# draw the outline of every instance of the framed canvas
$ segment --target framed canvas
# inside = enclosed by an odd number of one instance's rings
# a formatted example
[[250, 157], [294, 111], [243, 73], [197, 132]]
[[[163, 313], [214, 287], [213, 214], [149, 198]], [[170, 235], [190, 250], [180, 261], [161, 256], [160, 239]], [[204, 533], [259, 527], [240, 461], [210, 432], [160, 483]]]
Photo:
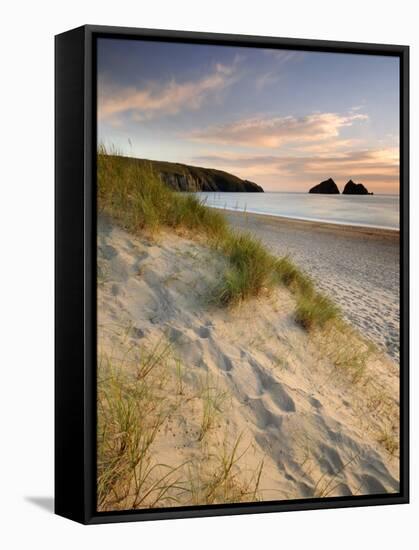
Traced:
[[86, 26], [56, 36], [56, 244], [55, 509], [58, 514], [86, 524], [157, 519], [407, 503], [409, 496], [408, 290], [409, 50], [404, 46]]

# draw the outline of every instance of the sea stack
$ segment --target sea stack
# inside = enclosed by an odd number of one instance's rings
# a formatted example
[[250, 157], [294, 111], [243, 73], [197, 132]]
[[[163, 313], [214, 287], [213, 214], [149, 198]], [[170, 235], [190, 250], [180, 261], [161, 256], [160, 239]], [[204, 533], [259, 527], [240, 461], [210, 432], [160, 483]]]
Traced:
[[336, 184], [332, 178], [330, 178], [313, 187], [309, 190], [309, 193], [324, 194], [339, 194], [339, 190]]
[[357, 195], [372, 195], [373, 193], [368, 192], [367, 188], [361, 183], [355, 183], [351, 178], [346, 184], [342, 193], [342, 194]]

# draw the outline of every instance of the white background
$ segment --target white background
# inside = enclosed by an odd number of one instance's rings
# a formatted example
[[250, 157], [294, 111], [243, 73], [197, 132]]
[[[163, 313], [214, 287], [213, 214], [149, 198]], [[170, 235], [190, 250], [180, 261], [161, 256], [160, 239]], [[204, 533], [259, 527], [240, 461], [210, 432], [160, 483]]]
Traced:
[[[244, 548], [377, 549], [418, 548], [418, 470], [414, 467], [418, 457], [418, 400], [416, 366], [419, 348], [412, 337], [412, 505], [185, 520], [83, 527], [52, 514], [53, 476], [53, 106], [53, 35], [85, 23], [293, 37], [409, 44], [411, 48], [411, 149], [412, 243], [418, 236], [416, 175], [418, 70], [417, 49], [419, 45], [418, 18], [413, 0], [295, 0], [287, 2], [262, 0], [171, 0], [135, 1], [121, 0], [49, 1], [17, 1], [2, 4], [0, 87], [1, 192], [0, 197], [0, 335], [1, 387], [0, 404], [0, 545], [5, 548], [115, 549], [150, 548]], [[417, 324], [418, 305], [417, 293], [413, 292], [412, 311], [413, 330]], [[418, 278], [417, 254], [412, 246], [412, 282]]]

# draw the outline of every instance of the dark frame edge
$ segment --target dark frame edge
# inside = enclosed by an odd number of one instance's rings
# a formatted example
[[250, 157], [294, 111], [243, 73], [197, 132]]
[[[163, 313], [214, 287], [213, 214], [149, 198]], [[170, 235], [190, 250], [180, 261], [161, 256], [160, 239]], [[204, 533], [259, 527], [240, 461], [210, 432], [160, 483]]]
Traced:
[[85, 29], [92, 35], [115, 35], [111, 38], [119, 37], [124, 38], [138, 38], [169, 41], [184, 41], [190, 43], [208, 43], [212, 44], [257, 47], [274, 47], [323, 51], [333, 50], [346, 53], [357, 52], [382, 55], [396, 55], [403, 54], [410, 46], [398, 44], [389, 44], [312, 39], [285, 37], [233, 34], [176, 30], [127, 27], [120, 27], [86, 24]]
[[179, 509], [175, 508], [159, 510], [110, 512], [105, 514], [92, 514], [85, 523], [90, 525], [114, 523], [182, 519], [188, 519], [242, 515], [249, 515], [267, 513], [290, 512], [353, 508], [376, 506], [386, 506], [408, 504], [410, 499], [406, 496], [397, 495], [378, 495], [374, 497], [360, 497], [356, 500], [352, 497], [341, 500], [331, 498], [324, 501], [317, 500], [313, 502], [301, 500], [297, 502], [271, 502], [267, 501], [256, 504], [236, 505], [221, 505], [217, 507], [210, 507], [200, 506], [187, 509]]
[[84, 344], [85, 333], [83, 305], [85, 294], [84, 235], [84, 203], [85, 111], [84, 93], [85, 87], [85, 50], [84, 27], [55, 36], [55, 473], [54, 477], [55, 491], [54, 513], [82, 523], [86, 523], [85, 493], [85, 460], [87, 451], [85, 437], [85, 419], [84, 410], [86, 406]]
[[410, 308], [409, 277], [410, 265], [409, 259], [410, 251], [410, 214], [409, 210], [410, 184], [410, 119], [409, 115], [410, 109], [410, 46], [404, 46], [400, 54], [400, 184], [401, 198], [400, 203], [401, 237], [400, 260], [401, 271], [400, 282], [400, 348], [401, 352], [400, 359], [400, 433], [403, 443], [400, 456], [401, 480], [400, 478], [401, 491], [406, 499], [406, 503], [410, 503], [410, 371], [410, 352], [409, 348], [410, 338]]

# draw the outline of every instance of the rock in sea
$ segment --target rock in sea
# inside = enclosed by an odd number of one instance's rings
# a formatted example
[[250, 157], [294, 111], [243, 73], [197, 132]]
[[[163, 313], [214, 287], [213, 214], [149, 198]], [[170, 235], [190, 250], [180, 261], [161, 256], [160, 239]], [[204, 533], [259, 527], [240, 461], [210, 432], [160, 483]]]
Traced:
[[336, 184], [332, 178], [330, 178], [313, 187], [309, 190], [309, 193], [326, 194], [339, 194], [339, 190]]
[[367, 188], [361, 183], [354, 183], [353, 180], [349, 180], [346, 184], [342, 194], [359, 195], [372, 195], [373, 193], [368, 192]]

